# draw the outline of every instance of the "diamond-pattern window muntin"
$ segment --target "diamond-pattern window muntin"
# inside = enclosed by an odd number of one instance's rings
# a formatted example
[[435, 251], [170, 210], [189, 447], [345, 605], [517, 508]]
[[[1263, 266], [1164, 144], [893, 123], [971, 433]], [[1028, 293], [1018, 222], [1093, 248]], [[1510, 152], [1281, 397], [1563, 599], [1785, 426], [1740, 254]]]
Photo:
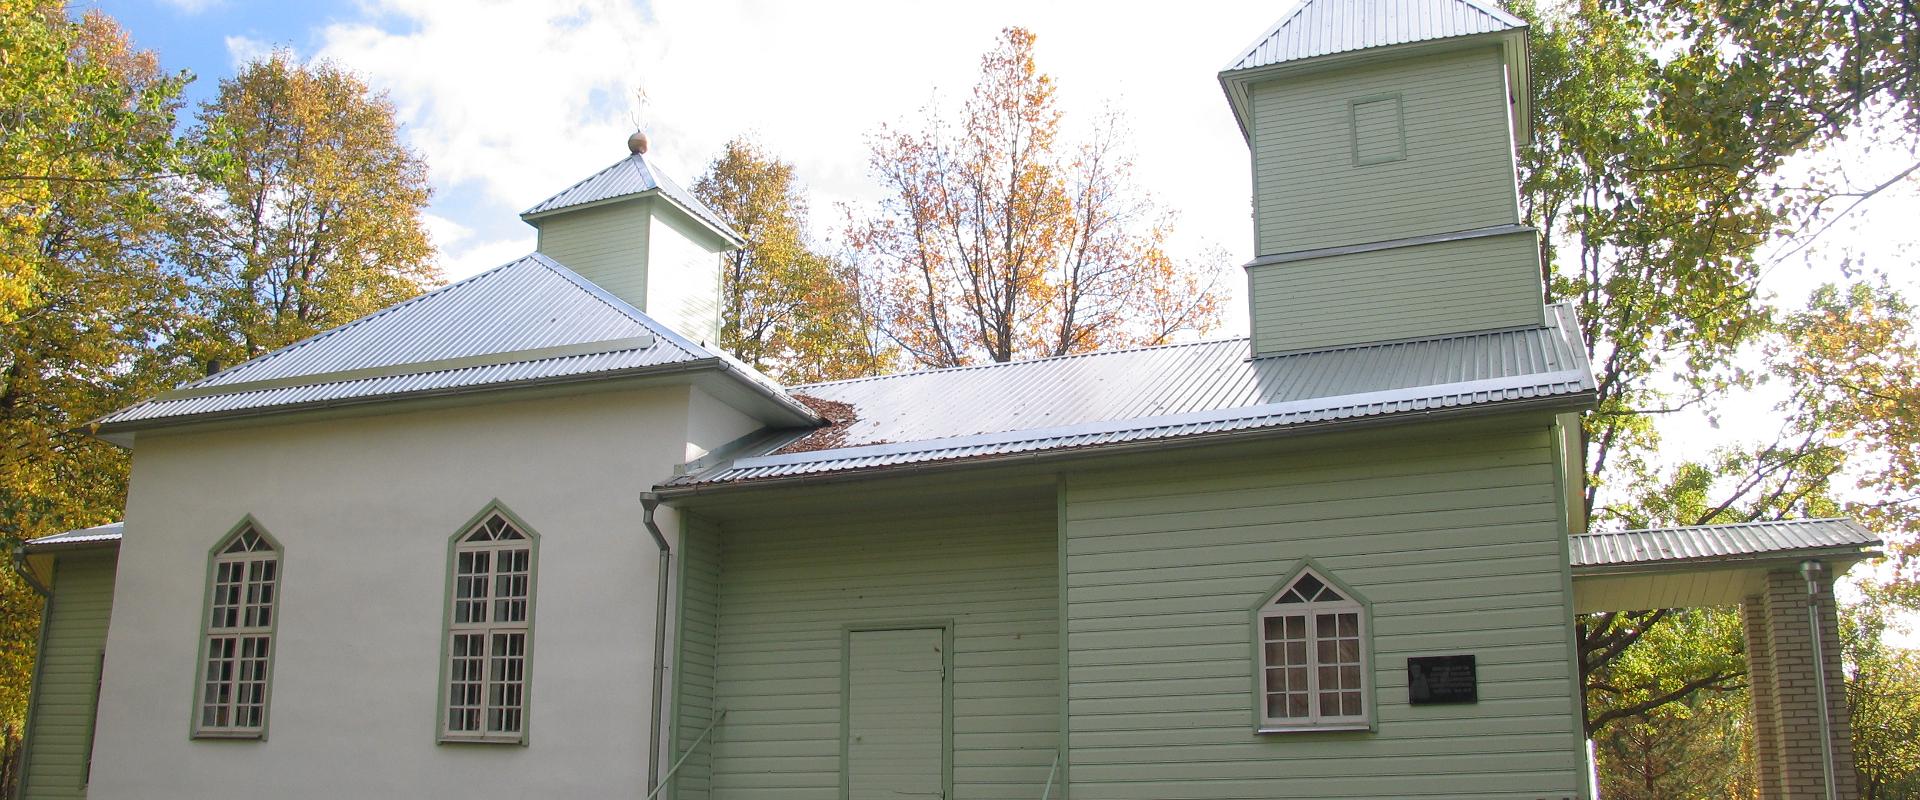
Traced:
[[247, 522], [216, 547], [210, 570], [210, 583], [204, 633], [202, 670], [197, 687], [195, 735], [223, 737], [257, 737], [265, 733], [280, 571], [280, 552], [254, 524]]
[[449, 598], [442, 737], [452, 741], [520, 742], [524, 738], [533, 586], [533, 537], [500, 511], [491, 511], [456, 539], [452, 556], [452, 589]]
[[1371, 707], [1367, 678], [1366, 609], [1311, 569], [1304, 569], [1260, 607], [1256, 620], [1259, 679], [1258, 711], [1262, 729], [1279, 730], [1359, 726], [1369, 723]]

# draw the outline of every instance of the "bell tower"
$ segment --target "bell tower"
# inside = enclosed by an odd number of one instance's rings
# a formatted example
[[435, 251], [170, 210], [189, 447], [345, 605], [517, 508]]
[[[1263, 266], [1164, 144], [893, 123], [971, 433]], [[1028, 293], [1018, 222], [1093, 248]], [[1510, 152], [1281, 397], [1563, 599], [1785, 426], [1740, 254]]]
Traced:
[[720, 253], [742, 247], [746, 242], [713, 211], [648, 161], [648, 136], [638, 131], [627, 139], [628, 156], [527, 210], [520, 217], [538, 230], [537, 250], [691, 340], [705, 344], [719, 344], [721, 275]]
[[1254, 352], [1265, 355], [1546, 324], [1536, 231], [1520, 223], [1514, 149], [1528, 137], [1526, 23], [1485, 0], [1304, 0], [1222, 71], [1220, 80], [1252, 153], [1256, 258], [1246, 266]]

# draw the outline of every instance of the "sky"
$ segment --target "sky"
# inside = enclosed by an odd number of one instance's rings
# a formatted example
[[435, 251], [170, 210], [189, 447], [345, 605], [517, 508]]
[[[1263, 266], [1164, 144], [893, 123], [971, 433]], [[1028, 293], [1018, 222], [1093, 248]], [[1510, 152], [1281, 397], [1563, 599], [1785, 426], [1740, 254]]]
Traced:
[[[435, 192], [429, 220], [447, 278], [458, 279], [531, 251], [533, 230], [516, 218], [519, 211], [624, 156], [626, 136], [638, 125], [650, 133], [649, 157], [682, 183], [690, 183], [729, 139], [745, 133], [794, 166], [811, 196], [816, 233], [825, 240], [841, 227], [845, 206], [878, 200], [878, 185], [867, 172], [868, 137], [887, 124], [915, 123], [928, 103], [955, 104], [969, 90], [980, 58], [1004, 26], [1020, 25], [1037, 33], [1040, 67], [1056, 77], [1068, 128], [1111, 107], [1127, 115], [1139, 183], [1180, 214], [1174, 247], [1191, 255], [1217, 244], [1239, 263], [1252, 256], [1248, 157], [1216, 78], [1218, 70], [1277, 19], [1289, 2], [1202, 2], [1170, 15], [1167, 6], [1046, 3], [988, 0], [961, 4], [756, 2], [752, 0], [570, 0], [520, 3], [381, 0], [270, 3], [218, 0], [81, 0], [120, 19], [141, 46], [158, 50], [164, 65], [198, 75], [189, 98], [205, 99], [239, 62], [275, 48], [289, 48], [301, 59], [329, 58], [356, 71], [393, 101], [409, 144], [427, 160]], [[1245, 330], [1237, 302], [1229, 333]]]
[[[815, 235], [829, 245], [849, 209], [880, 199], [867, 169], [868, 137], [885, 125], [914, 124], [929, 103], [949, 107], [963, 98], [999, 29], [1015, 24], [1036, 32], [1039, 67], [1055, 77], [1067, 127], [1113, 108], [1128, 120], [1138, 183], [1180, 215], [1172, 247], [1179, 256], [1221, 246], [1236, 265], [1252, 257], [1248, 154], [1216, 79], [1217, 71], [1289, 9], [1293, 0], [1197, 0], [1173, 5], [1125, 0], [1091, 3], [990, 0], [940, 4], [869, 0], [778, 2], [770, 0], [297, 0], [75, 0], [78, 9], [99, 8], [121, 21], [141, 47], [157, 50], [164, 66], [196, 74], [188, 99], [202, 101], [242, 62], [276, 48], [350, 67], [394, 103], [405, 139], [428, 163], [435, 192], [427, 220], [447, 278], [455, 280], [526, 254], [535, 239], [517, 213], [624, 156], [626, 136], [638, 126], [649, 131], [651, 160], [686, 185], [731, 138], [745, 134], [793, 165], [811, 197]], [[1820, 283], [1847, 279], [1846, 266], [1878, 268], [1913, 297], [1920, 297], [1920, 270], [1913, 269], [1920, 230], [1920, 180], [1913, 180], [1842, 220], [1814, 246], [1784, 257], [1772, 250], [1765, 285], [1781, 308], [1795, 308]], [[1663, 420], [1671, 453], [1690, 456], [1776, 426], [1769, 392], [1723, 402], [1717, 420], [1696, 413]], [[1848, 143], [1796, 163], [1796, 170], [1836, 170], [1855, 185], [1871, 185], [1914, 160], [1915, 153]], [[1236, 274], [1223, 335], [1244, 335], [1247, 319]]]

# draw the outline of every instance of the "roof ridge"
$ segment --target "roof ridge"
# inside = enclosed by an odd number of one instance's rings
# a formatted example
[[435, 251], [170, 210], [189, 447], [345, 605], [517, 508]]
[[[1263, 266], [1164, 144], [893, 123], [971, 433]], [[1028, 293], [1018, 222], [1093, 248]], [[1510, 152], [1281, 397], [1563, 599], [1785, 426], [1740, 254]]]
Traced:
[[1265, 43], [1275, 35], [1289, 22], [1296, 17], [1308, 6], [1316, 0], [1298, 0], [1291, 9], [1284, 14], [1264, 32], [1238, 51], [1238, 55], [1233, 58], [1221, 72], [1235, 71]]
[[[622, 166], [634, 161], [639, 161], [643, 167], [647, 166], [643, 154], [632, 153], [549, 195], [519, 214], [523, 217], [535, 213], [554, 200]], [[657, 175], [650, 169], [646, 169], [643, 176], [652, 181]], [[558, 210], [569, 206], [561, 206], [544, 211]]]
[[1109, 350], [1101, 350], [1004, 362], [995, 362], [903, 372], [884, 375], [867, 376], [797, 385], [790, 389], [795, 392], [813, 388], [931, 375], [1049, 363], [1100, 356], [1109, 356], [1155, 350], [1225, 344], [1235, 342], [1249, 340], [1248, 335], [1213, 339], [1138, 346]]
[[653, 331], [656, 335], [666, 339], [692, 354], [714, 357], [713, 350], [686, 338], [670, 327], [652, 318], [636, 307], [587, 279], [550, 257], [536, 250], [525, 258], [533, 260], [595, 299]]
[[409, 306], [491, 276], [518, 264], [538, 253], [520, 257], [460, 280], [437, 287], [410, 298], [395, 303], [363, 316], [322, 331], [249, 359], [224, 370], [181, 385], [175, 388], [197, 388], [202, 385], [213, 386], [220, 385], [207, 383], [217, 377], [226, 376], [253, 365], [264, 363], [280, 356], [323, 340], [341, 332], [360, 326]]

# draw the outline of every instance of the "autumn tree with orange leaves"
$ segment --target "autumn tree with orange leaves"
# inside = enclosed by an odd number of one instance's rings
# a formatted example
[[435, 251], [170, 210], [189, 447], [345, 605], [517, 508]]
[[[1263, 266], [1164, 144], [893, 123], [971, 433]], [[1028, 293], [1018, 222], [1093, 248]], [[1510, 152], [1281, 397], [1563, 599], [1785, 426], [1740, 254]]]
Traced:
[[979, 78], [956, 123], [930, 108], [919, 131], [884, 128], [872, 139], [871, 169], [889, 193], [873, 215], [854, 221], [848, 238], [860, 269], [864, 299], [879, 330], [923, 368], [1063, 355], [1117, 347], [1160, 344], [1180, 335], [1204, 333], [1218, 325], [1223, 297], [1224, 253], [1183, 260], [1166, 252], [1173, 215], [1132, 182], [1133, 161], [1124, 146], [1128, 130], [1118, 114], [1104, 115], [1078, 143], [1062, 144], [1054, 81], [1035, 66], [1033, 33], [1009, 27], [982, 60]]

